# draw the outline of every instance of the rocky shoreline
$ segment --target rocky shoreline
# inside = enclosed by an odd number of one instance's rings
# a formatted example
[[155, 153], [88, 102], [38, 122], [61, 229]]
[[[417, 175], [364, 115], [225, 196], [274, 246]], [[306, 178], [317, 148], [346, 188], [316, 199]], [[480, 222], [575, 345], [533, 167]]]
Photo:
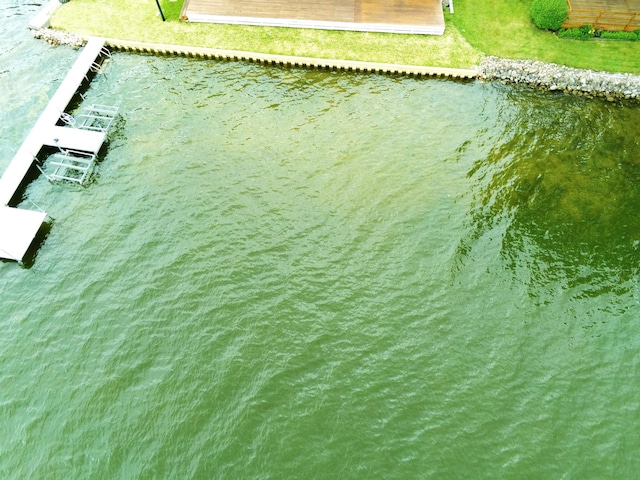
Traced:
[[32, 29], [31, 31], [33, 36], [38, 39], [42, 39], [53, 45], [62, 45], [74, 47], [80, 47], [85, 44], [85, 40], [80, 36], [73, 33], [69, 33], [51, 29], [49, 28]]
[[554, 64], [537, 61], [521, 60], [510, 60], [493, 57], [484, 57], [477, 69], [480, 78], [484, 80], [495, 80], [507, 83], [524, 84], [553, 91], [558, 91], [591, 97], [601, 97], [611, 101], [623, 99], [640, 100], [640, 76], [620, 73], [616, 74], [571, 68]]
[[[506, 83], [523, 84], [552, 91], [558, 91], [590, 97], [601, 97], [611, 101], [624, 99], [631, 100], [640, 100], [640, 76], [629, 74], [616, 74], [578, 69], [538, 61], [522, 60], [510, 60], [490, 56], [484, 58], [476, 69], [481, 80], [492, 81], [500, 81]], [[76, 34], [58, 31], [47, 28], [32, 30], [33, 36], [44, 40], [54, 45], [65, 45], [75, 47], [80, 47], [85, 43], [84, 39]]]

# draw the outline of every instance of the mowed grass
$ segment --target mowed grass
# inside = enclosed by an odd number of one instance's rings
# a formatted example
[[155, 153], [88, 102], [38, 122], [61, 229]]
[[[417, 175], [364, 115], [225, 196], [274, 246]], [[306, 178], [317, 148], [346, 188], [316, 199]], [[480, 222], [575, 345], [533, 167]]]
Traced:
[[640, 73], [640, 42], [609, 40], [602, 39], [586, 41], [558, 38], [555, 34], [537, 29], [530, 18], [531, 0], [459, 0], [455, 2], [456, 12], [452, 21], [467, 41], [474, 47], [486, 54], [511, 59], [529, 59], [555, 63], [578, 68], [617, 72]]
[[175, 44], [309, 57], [459, 68], [470, 68], [479, 63], [482, 55], [493, 55], [505, 58], [538, 60], [587, 69], [640, 74], [640, 42], [605, 40], [583, 41], [560, 39], [554, 34], [537, 29], [532, 23], [529, 12], [532, 0], [455, 0], [455, 14], [445, 12], [446, 30], [443, 36], [388, 34], [285, 28], [187, 23], [179, 20], [183, 0], [159, 0], [168, 21], [162, 22], [154, 0], [73, 0], [64, 4], [55, 12], [51, 22], [52, 27], [81, 34], [158, 43]]
[[57, 10], [51, 20], [52, 27], [80, 34], [149, 42], [185, 45], [276, 54], [414, 65], [426, 65], [459, 68], [469, 68], [478, 63], [482, 53], [466, 42], [455, 27], [448, 27], [444, 36], [414, 35], [402, 35], [325, 30], [190, 23], [178, 20], [183, 1], [160, 0], [167, 22], [162, 22], [154, 0], [72, 0]]

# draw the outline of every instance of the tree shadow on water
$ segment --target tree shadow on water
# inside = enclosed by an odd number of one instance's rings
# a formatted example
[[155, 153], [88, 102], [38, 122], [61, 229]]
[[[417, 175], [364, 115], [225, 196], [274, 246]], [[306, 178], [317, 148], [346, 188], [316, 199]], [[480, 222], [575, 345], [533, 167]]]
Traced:
[[487, 235], [500, 237], [500, 255], [505, 265], [520, 279], [528, 284], [533, 294], [546, 290], [552, 285], [574, 290], [579, 297], [593, 297], [609, 292], [620, 294], [628, 290], [640, 274], [640, 145], [637, 133], [640, 122], [640, 110], [636, 107], [623, 107], [594, 100], [570, 99], [549, 106], [549, 101], [536, 96], [521, 104], [519, 112], [506, 128], [500, 143], [494, 146], [487, 158], [476, 161], [468, 175], [473, 183], [473, 200], [469, 216], [471, 233], [458, 247], [458, 257], [463, 264], [481, 244], [480, 239]]

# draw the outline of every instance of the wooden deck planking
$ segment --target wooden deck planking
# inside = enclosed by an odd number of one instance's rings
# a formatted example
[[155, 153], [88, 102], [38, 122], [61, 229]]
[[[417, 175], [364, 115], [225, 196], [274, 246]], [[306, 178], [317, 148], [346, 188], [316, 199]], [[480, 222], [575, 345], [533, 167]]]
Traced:
[[189, 21], [204, 22], [284, 26], [349, 30], [380, 31], [394, 31], [400, 33], [425, 33], [442, 34], [444, 30], [444, 18], [441, 0], [299, 0], [295, 3], [282, 0], [185, 0], [181, 16]]
[[621, 30], [632, 31], [640, 29], [640, 0], [569, 0], [569, 14], [567, 20], [561, 25], [565, 28], [576, 28], [585, 25], [589, 25], [606, 30]]
[[572, 9], [587, 10], [602, 10], [628, 12], [636, 12], [640, 11], [640, 0], [569, 0], [569, 3]]

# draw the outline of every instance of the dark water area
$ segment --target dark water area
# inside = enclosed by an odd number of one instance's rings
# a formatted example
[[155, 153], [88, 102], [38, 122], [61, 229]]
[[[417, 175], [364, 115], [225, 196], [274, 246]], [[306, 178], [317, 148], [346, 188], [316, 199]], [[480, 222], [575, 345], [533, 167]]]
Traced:
[[[505, 228], [501, 254], [510, 268], [525, 275], [524, 281], [538, 288], [557, 280], [567, 287], [577, 287], [582, 295], [597, 297], [608, 290], [629, 293], [635, 289], [639, 264], [638, 237], [640, 226], [634, 213], [640, 192], [638, 188], [640, 141], [633, 131], [639, 127], [637, 106], [622, 107], [595, 101], [568, 98], [564, 108], [540, 112], [537, 100], [542, 96], [536, 92], [517, 92], [526, 105], [519, 116], [505, 131], [505, 140], [471, 168], [468, 176], [481, 180], [483, 192], [476, 196], [472, 215], [475, 228], [473, 241], [502, 222]], [[500, 170], [487, 175], [489, 164]], [[461, 251], [466, 252], [468, 240]], [[532, 103], [526, 104], [528, 96]]]
[[[24, 194], [54, 217], [49, 234], [28, 269], [11, 262], [0, 263], [0, 478], [634, 478], [639, 468], [639, 266], [640, 224], [637, 218], [640, 108], [498, 84], [335, 73], [220, 62], [114, 53], [86, 93], [86, 103], [118, 104], [123, 116], [87, 189], [50, 184], [41, 176], [29, 185]], [[77, 56], [77, 51], [33, 40], [25, 27], [38, 5], [13, 0], [0, 4], [0, 95], [2, 172]]]

